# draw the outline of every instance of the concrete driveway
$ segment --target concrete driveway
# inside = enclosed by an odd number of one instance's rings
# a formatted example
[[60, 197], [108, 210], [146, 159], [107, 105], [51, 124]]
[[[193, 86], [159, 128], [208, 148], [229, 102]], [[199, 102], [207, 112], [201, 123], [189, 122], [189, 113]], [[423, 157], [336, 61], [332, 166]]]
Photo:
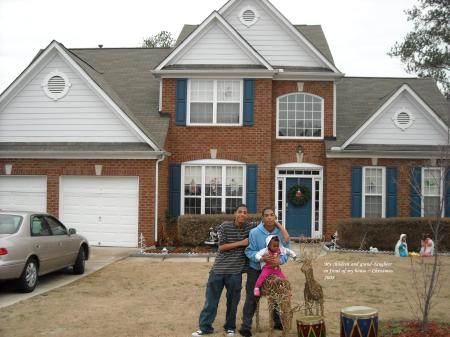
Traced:
[[125, 258], [138, 251], [137, 248], [103, 247], [90, 247], [90, 256], [88, 261], [86, 261], [86, 267], [84, 275], [73, 275], [70, 269], [68, 270], [62, 270], [40, 277], [36, 289], [31, 293], [16, 293], [14, 282], [9, 282], [5, 283], [0, 286], [0, 308], [2, 308], [32, 297], [43, 294], [49, 291], [60, 287], [75, 281], [92, 273], [114, 262]]

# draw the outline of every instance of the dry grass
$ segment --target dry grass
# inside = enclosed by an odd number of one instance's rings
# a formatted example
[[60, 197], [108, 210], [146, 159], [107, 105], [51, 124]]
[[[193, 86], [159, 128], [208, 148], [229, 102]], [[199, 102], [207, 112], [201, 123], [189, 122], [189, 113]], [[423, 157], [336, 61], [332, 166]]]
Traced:
[[[129, 258], [62, 288], [3, 309], [0, 318], [0, 337], [70, 336], [101, 337], [188, 337], [197, 327], [198, 316], [203, 304], [205, 285], [211, 264], [202, 262], [161, 262], [148, 258]], [[325, 318], [328, 336], [338, 336], [339, 314], [341, 308], [354, 305], [372, 306], [378, 309], [380, 321], [414, 319], [407, 298], [410, 291], [410, 259], [384, 255], [332, 253], [315, 262], [315, 277], [323, 286], [325, 301]], [[442, 261], [441, 277], [444, 283], [431, 315], [432, 321], [449, 322], [450, 300], [450, 257], [444, 257]], [[293, 304], [300, 303], [303, 297], [304, 276], [298, 264], [290, 262], [282, 268], [293, 287]], [[222, 329], [224, 318], [225, 302], [222, 298], [215, 326], [217, 333], [210, 336], [223, 336]], [[267, 336], [267, 304], [264, 298], [261, 310], [261, 323], [264, 331], [254, 334], [258, 337]], [[373, 267], [361, 266], [362, 263], [393, 263], [383, 269], [391, 269], [393, 273], [369, 272]], [[240, 324], [245, 295], [243, 290], [238, 316], [238, 323]], [[326, 263], [331, 264], [331, 268], [341, 272], [332, 274], [323, 272], [329, 268]], [[358, 263], [359, 267], [333, 265], [343, 263]], [[296, 336], [295, 316], [290, 336]], [[343, 269], [352, 269], [353, 273], [343, 273]], [[325, 276], [335, 276], [325, 281]], [[357, 273], [355, 269], [367, 271]]]

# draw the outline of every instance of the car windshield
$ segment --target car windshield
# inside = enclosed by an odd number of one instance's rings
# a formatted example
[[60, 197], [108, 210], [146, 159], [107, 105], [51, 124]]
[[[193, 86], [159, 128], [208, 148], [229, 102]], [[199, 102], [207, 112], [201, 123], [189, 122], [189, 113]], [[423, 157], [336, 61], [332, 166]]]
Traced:
[[19, 228], [21, 223], [22, 223], [23, 217], [18, 215], [6, 214], [0, 214], [0, 235], [3, 234], [12, 234], [16, 232]]

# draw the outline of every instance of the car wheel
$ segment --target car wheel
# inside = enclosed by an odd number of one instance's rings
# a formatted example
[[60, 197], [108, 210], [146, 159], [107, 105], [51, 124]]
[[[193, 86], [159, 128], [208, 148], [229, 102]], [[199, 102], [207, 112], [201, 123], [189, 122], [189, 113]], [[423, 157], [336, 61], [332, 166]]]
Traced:
[[32, 292], [35, 288], [37, 284], [38, 278], [38, 266], [37, 262], [34, 258], [30, 258], [26, 263], [23, 271], [19, 279], [18, 280], [18, 289], [20, 292], [27, 293]]
[[77, 256], [77, 258], [74, 265], [73, 266], [73, 270], [74, 274], [79, 275], [84, 273], [85, 269], [85, 251], [83, 247], [81, 247]]

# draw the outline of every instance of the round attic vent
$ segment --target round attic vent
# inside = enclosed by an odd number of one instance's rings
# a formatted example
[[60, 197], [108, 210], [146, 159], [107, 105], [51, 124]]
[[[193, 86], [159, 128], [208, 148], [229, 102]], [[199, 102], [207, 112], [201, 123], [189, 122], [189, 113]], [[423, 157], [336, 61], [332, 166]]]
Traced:
[[56, 71], [47, 75], [44, 80], [42, 86], [47, 96], [55, 101], [65, 96], [68, 92], [71, 85], [67, 77], [63, 72]]
[[404, 109], [401, 110], [395, 113], [394, 117], [392, 118], [395, 125], [403, 131], [411, 126], [415, 120], [413, 114], [408, 111]]
[[245, 7], [241, 12], [239, 16], [240, 21], [245, 25], [247, 26], [247, 27], [252, 25], [257, 22], [257, 21], [259, 17], [258, 13], [253, 8]]

